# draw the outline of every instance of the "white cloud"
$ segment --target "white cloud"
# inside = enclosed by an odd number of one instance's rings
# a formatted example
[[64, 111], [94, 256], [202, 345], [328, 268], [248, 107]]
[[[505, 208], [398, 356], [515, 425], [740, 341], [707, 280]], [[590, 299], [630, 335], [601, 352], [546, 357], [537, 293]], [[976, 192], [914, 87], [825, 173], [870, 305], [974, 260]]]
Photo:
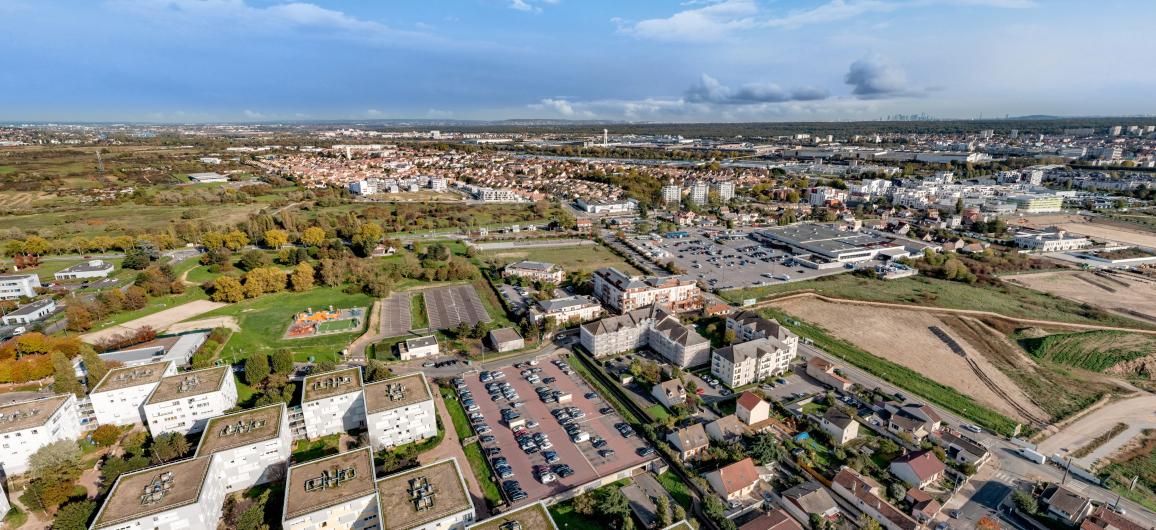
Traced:
[[508, 7], [515, 10], [526, 12], [531, 12], [538, 13], [542, 12], [541, 4], [557, 4], [559, 0], [510, 0]]
[[385, 113], [380, 110], [371, 108], [366, 110], [365, 114], [370, 117], [374, 117], [374, 118], [383, 116]]
[[762, 103], [777, 103], [789, 101], [809, 101], [825, 99], [829, 96], [827, 91], [819, 88], [809, 87], [798, 87], [787, 90], [774, 83], [748, 83], [736, 88], [728, 87], [707, 74], [703, 74], [699, 82], [691, 86], [686, 92], [686, 99], [691, 102], [702, 103], [714, 103], [732, 105], [744, 105]]

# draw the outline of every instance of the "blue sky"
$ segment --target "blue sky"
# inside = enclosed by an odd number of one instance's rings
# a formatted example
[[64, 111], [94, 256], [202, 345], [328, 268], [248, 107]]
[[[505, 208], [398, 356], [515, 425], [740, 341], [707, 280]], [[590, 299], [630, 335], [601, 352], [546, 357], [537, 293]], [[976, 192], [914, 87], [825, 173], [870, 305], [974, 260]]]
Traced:
[[1156, 114], [1155, 1], [979, 0], [688, 0], [684, 1], [516, 0], [403, 1], [157, 0], [0, 0], [0, 120], [270, 121], [300, 119], [431, 118], [475, 119], [552, 118], [657, 121], [757, 121], [874, 119], [893, 113], [927, 113], [939, 117], [1001, 117], [1006, 114], [1107, 115]]

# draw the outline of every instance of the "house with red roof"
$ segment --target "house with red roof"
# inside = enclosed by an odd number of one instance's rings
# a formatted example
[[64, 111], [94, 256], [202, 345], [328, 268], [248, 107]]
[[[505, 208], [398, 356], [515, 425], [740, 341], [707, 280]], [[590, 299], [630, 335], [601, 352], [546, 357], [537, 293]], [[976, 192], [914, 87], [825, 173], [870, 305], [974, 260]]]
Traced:
[[726, 501], [736, 501], [748, 496], [753, 491], [760, 479], [759, 473], [751, 457], [742, 460], [703, 475], [715, 491]]
[[741, 394], [737, 400], [735, 416], [742, 422], [749, 426], [765, 421], [769, 418], [770, 412], [770, 404], [752, 392], [746, 391]]
[[938, 481], [946, 470], [946, 466], [936, 457], [932, 451], [919, 451], [909, 453], [898, 458], [891, 463], [889, 467], [890, 472], [910, 486], [915, 488], [922, 489]]

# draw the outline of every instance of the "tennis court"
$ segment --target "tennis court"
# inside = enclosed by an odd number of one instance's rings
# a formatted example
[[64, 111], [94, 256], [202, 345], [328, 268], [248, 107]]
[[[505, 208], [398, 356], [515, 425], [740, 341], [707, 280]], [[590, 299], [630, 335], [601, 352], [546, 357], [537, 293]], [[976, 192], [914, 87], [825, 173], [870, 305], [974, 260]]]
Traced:
[[468, 326], [473, 326], [480, 322], [490, 322], [491, 318], [485, 309], [477, 293], [472, 285], [458, 285], [426, 290], [423, 294], [427, 313], [431, 329], [442, 330], [454, 328], [464, 321]]

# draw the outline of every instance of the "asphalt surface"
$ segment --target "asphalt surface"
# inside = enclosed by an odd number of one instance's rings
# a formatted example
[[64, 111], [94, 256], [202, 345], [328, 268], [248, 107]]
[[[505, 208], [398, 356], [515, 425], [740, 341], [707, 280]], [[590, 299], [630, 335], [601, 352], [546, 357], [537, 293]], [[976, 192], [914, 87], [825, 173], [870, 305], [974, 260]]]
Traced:
[[481, 321], [489, 322], [491, 318], [486, 311], [476, 291], [472, 285], [458, 285], [426, 290], [422, 292], [431, 329], [451, 329], [464, 322], [472, 327]]

